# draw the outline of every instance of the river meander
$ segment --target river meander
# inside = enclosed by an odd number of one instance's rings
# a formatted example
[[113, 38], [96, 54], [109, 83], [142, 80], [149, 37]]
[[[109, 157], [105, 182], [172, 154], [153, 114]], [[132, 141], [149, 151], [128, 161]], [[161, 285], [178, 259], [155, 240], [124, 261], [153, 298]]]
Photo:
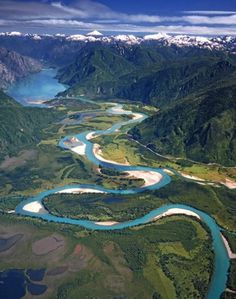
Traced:
[[[41, 212], [34, 212], [23, 209], [27, 204], [38, 203], [43, 204], [43, 199], [50, 194], [63, 190], [75, 188], [98, 190], [113, 194], [134, 194], [148, 190], [158, 189], [170, 183], [171, 179], [170, 176], [161, 169], [157, 168], [143, 167], [139, 166], [121, 165], [110, 162], [105, 162], [100, 160], [94, 155], [93, 148], [93, 143], [86, 139], [88, 131], [77, 135], [72, 135], [85, 144], [85, 152], [87, 159], [97, 165], [101, 165], [107, 167], [120, 171], [137, 170], [154, 171], [159, 173], [162, 175], [162, 179], [157, 183], [147, 187], [127, 190], [114, 190], [108, 189], [95, 185], [70, 185], [44, 191], [36, 196], [28, 199], [20, 203], [16, 208], [16, 213], [27, 216], [36, 217], [49, 221], [60, 223], [64, 223], [81, 226], [91, 230], [119, 230], [151, 222], [156, 216], [161, 215], [168, 210], [174, 208], [178, 208], [184, 211], [191, 211], [198, 215], [201, 219], [210, 229], [213, 241], [213, 248], [215, 256], [215, 261], [214, 270], [207, 296], [206, 299], [217, 299], [224, 290], [226, 286], [227, 276], [229, 265], [229, 258], [225, 247], [221, 237], [221, 230], [213, 218], [208, 215], [208, 214], [186, 205], [176, 204], [168, 204], [152, 211], [142, 217], [129, 221], [112, 225], [101, 225], [92, 221], [84, 220], [78, 220], [70, 218], [56, 216], [49, 213]], [[95, 131], [94, 134], [99, 135], [111, 134], [123, 126], [129, 124], [143, 121], [147, 116], [143, 114], [139, 119], [132, 119], [128, 121], [114, 124], [110, 129]], [[114, 111], [110, 109], [106, 112], [117, 114], [117, 110], [122, 110], [122, 106], [117, 104], [116, 108], [119, 108]], [[59, 144], [60, 147], [66, 149], [64, 142], [69, 136], [67, 136], [61, 140]], [[132, 114], [132, 111], [121, 111], [120, 114]]]

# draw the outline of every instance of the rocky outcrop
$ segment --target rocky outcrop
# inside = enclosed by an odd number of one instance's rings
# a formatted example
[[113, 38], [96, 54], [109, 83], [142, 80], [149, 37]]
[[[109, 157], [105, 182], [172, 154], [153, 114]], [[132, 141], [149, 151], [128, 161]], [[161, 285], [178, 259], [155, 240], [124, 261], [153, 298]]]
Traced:
[[31, 58], [24, 56], [21, 55], [14, 51], [10, 51], [5, 48], [1, 47], [0, 48], [0, 88], [5, 88], [16, 81], [26, 76], [31, 73], [38, 72], [41, 68], [41, 64], [37, 61]]

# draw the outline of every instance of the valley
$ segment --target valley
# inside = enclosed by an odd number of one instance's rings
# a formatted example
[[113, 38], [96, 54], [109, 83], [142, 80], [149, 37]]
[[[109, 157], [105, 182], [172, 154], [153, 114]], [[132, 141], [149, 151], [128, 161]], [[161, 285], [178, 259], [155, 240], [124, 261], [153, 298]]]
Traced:
[[[159, 101], [144, 94], [140, 97], [134, 92], [115, 93], [119, 75], [126, 82], [128, 71], [135, 72], [131, 63], [127, 65], [127, 58], [121, 57], [109, 47], [86, 45], [83, 56], [72, 65], [63, 66], [57, 73], [52, 69], [43, 70], [23, 79], [10, 87], [7, 92], [18, 101], [1, 92], [0, 96], [0, 142], [1, 146], [0, 165], [0, 271], [0, 277], [7, 277], [11, 282], [11, 275], [26, 283], [24, 288], [19, 282], [19, 291], [26, 298], [34, 298], [39, 291], [41, 298], [78, 298], [78, 294], [83, 298], [231, 298], [235, 287], [235, 265], [227, 250], [227, 245], [235, 254], [235, 209], [236, 169], [234, 165], [234, 62], [232, 57], [228, 58], [233, 64], [219, 63], [219, 59], [227, 60], [224, 53], [216, 53], [216, 58], [209, 62], [215, 71], [214, 80], [221, 80], [226, 74], [230, 74], [230, 90], [225, 90], [226, 82], [214, 92], [199, 81], [199, 94], [192, 87], [175, 97], [164, 83], [166, 94], [162, 94]], [[36, 272], [43, 269], [42, 276], [39, 280], [29, 277], [32, 269]], [[189, 74], [175, 62], [175, 66], [188, 82]], [[87, 75], [81, 79], [83, 66], [91, 63]], [[216, 108], [207, 110], [213, 98], [217, 103]], [[135, 77], [140, 88], [146, 79]], [[153, 72], [168, 72], [159, 65]], [[212, 78], [208, 65], [205, 78]], [[199, 67], [198, 61], [195, 76], [200, 79]], [[191, 130], [193, 142], [185, 136]], [[89, 58], [85, 55], [90, 49], [93, 53]], [[0, 295], [10, 290], [0, 288]], [[143, 54], [150, 50], [137, 48]], [[102, 73], [96, 82], [98, 68]], [[110, 57], [117, 69], [113, 68], [109, 61]], [[68, 80], [68, 70], [74, 75]], [[204, 131], [209, 124], [211, 133]], [[20, 269], [24, 272], [15, 272], [10, 269]], [[135, 58], [143, 68], [142, 60]], [[170, 96], [174, 102], [165, 101]], [[127, 56], [130, 48], [125, 46]], [[190, 127], [185, 128], [184, 119]], [[151, 70], [147, 70], [149, 80]], [[221, 71], [216, 70], [215, 62]], [[226, 247], [222, 235], [226, 238]]]

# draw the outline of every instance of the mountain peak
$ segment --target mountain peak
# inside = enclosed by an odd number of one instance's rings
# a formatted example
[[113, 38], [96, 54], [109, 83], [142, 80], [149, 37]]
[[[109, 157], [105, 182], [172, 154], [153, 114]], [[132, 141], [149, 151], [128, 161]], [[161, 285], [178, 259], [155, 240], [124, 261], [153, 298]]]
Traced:
[[144, 40], [157, 40], [170, 38], [170, 35], [165, 34], [167, 33], [160, 33], [162, 32], [156, 34], [152, 34], [144, 36]]
[[103, 36], [103, 34], [96, 30], [93, 31], [86, 34], [88, 36]]

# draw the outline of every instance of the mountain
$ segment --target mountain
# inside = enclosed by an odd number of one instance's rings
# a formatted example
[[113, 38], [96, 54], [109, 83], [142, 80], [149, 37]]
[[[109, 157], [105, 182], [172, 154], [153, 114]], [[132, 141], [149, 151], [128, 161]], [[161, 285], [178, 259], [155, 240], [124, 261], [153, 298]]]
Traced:
[[169, 35], [161, 33], [143, 36], [125, 35], [114, 35], [106, 36], [95, 30], [86, 35], [80, 34], [69, 35], [61, 34], [50, 35], [46, 34], [42, 35], [34, 34], [23, 34], [19, 32], [14, 32], [0, 33], [0, 42], [1, 46], [19, 53], [45, 62], [54, 66], [64, 66], [73, 62], [78, 55], [78, 51], [79, 51], [88, 44], [97, 44], [107, 46], [111, 45], [119, 47], [147, 46], [148, 45], [165, 49], [172, 48], [173, 51], [177, 51], [182, 48], [197, 49], [204, 49], [212, 51], [230, 51], [231, 53], [235, 52], [236, 38], [230, 36], [210, 38], [204, 37], [181, 35]]
[[94, 34], [84, 35], [65, 35], [43, 36], [14, 34], [10, 33], [0, 35], [0, 43], [11, 48], [17, 48], [21, 54], [26, 54], [50, 64], [59, 65], [58, 80], [71, 86], [64, 95], [78, 95], [83, 94], [87, 96], [107, 98], [114, 97], [127, 100], [138, 101], [158, 107], [160, 111], [130, 131], [134, 138], [145, 144], [160, 153], [189, 158], [197, 161], [221, 163], [227, 166], [234, 166], [236, 161], [235, 138], [235, 129], [236, 125], [234, 100], [236, 96], [236, 60], [235, 51], [236, 39], [232, 37], [220, 37], [214, 38], [183, 36], [172, 36], [164, 34], [147, 35], [143, 37], [138, 37], [130, 35], [104, 36], [92, 33]]
[[227, 76], [231, 76], [236, 70], [236, 62], [234, 57], [222, 56], [210, 56], [208, 52], [206, 55], [193, 55], [186, 58], [182, 58], [179, 56], [173, 60], [166, 61], [163, 63], [154, 65], [150, 68], [141, 72], [138, 71], [122, 78], [122, 82], [120, 87], [116, 94], [117, 97], [131, 100], [135, 99], [148, 104], [151, 104], [158, 107], [164, 107], [183, 98], [188, 95], [199, 91], [200, 89], [215, 85], [218, 80], [220, 81]]
[[59, 74], [59, 80], [72, 86], [66, 93], [77, 94], [85, 94], [89, 96], [111, 97], [140, 101], [146, 104], [151, 104], [162, 109], [158, 113], [131, 130], [133, 137], [161, 154], [169, 154], [181, 157], [187, 157], [191, 159], [208, 163], [219, 163], [229, 166], [234, 166], [236, 162], [236, 65], [235, 55], [225, 52], [220, 52], [204, 49], [190, 49], [182, 48], [175, 52], [171, 46], [165, 49], [148, 45], [142, 46], [107, 46], [89, 45], [80, 50], [77, 61], [62, 69]]
[[88, 95], [105, 94], [103, 93], [113, 94], [117, 79], [119, 76], [127, 74], [136, 68], [134, 67], [132, 62], [127, 60], [122, 54], [121, 56], [117, 49], [106, 47], [99, 45], [94, 46], [88, 45], [79, 52], [78, 57], [71, 65], [67, 66], [59, 71], [58, 76], [59, 80], [64, 83], [72, 86], [73, 93], [85, 93]]
[[163, 106], [172, 101], [183, 98], [186, 95], [214, 82], [224, 76], [226, 76], [235, 70], [235, 56], [224, 51], [213, 51], [208, 49], [194, 48], [161, 47], [150, 44], [134, 45], [130, 46], [125, 44], [113, 45], [105, 45], [89, 43], [78, 51], [78, 56], [73, 63], [66, 66], [59, 71], [58, 77], [61, 82], [72, 87], [64, 93], [71, 95], [82, 94], [94, 97], [115, 97], [126, 99], [139, 101], [159, 107]]
[[0, 156], [0, 160], [4, 159], [5, 156], [15, 155], [22, 149], [34, 144], [38, 143], [42, 136], [42, 129], [48, 126], [48, 124], [55, 120], [58, 116], [58, 112], [51, 109], [34, 108], [26, 107], [22, 106], [10, 97], [4, 93], [5, 92], [0, 91]]
[[211, 88], [203, 90], [196, 94], [189, 95], [176, 104], [172, 106], [162, 110], [131, 130], [130, 133], [134, 138], [160, 154], [168, 154], [179, 157], [186, 157], [198, 161], [209, 163], [219, 163], [228, 166], [235, 166], [236, 162], [236, 77], [221, 82], [221, 87], [216, 85]]
[[5, 88], [16, 81], [30, 74], [31, 73], [39, 71], [41, 68], [41, 64], [35, 60], [33, 59], [19, 54], [14, 51], [10, 51], [5, 48], [1, 47], [0, 48], [0, 88]]
[[96, 30], [93, 31], [86, 34], [88, 36], [102, 36], [104, 35], [100, 32]]

